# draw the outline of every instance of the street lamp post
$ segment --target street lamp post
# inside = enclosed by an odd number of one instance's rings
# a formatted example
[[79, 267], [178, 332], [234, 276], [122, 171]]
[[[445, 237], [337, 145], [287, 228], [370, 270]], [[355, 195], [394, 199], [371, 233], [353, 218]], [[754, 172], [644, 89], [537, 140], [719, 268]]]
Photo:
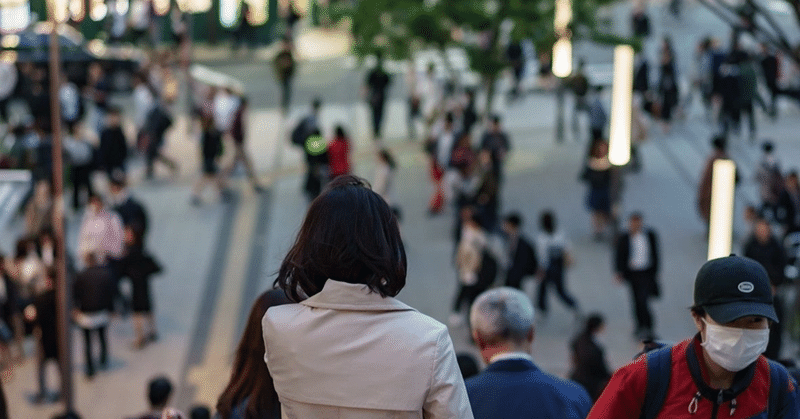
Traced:
[[708, 259], [714, 259], [730, 255], [732, 244], [732, 230], [734, 206], [735, 179], [736, 165], [732, 160], [724, 159], [719, 159], [713, 162], [712, 177], [712, 189], [709, 226]]
[[616, 166], [624, 166], [630, 161], [631, 149], [631, 125], [634, 51], [630, 45], [620, 45], [615, 48], [614, 55], [614, 68], [612, 92], [612, 104], [610, 126], [609, 161]]
[[56, 254], [55, 260], [56, 272], [57, 324], [61, 379], [61, 396], [66, 412], [74, 412], [74, 396], [72, 382], [72, 367], [71, 344], [69, 328], [70, 295], [66, 272], [66, 260], [63, 212], [63, 171], [60, 102], [59, 94], [61, 79], [60, 45], [57, 29], [59, 23], [57, 5], [55, 1], [48, 2], [51, 9], [49, 15], [51, 30], [49, 37], [50, 108], [51, 112], [52, 182], [52, 187], [54, 208], [52, 222], [53, 224]]

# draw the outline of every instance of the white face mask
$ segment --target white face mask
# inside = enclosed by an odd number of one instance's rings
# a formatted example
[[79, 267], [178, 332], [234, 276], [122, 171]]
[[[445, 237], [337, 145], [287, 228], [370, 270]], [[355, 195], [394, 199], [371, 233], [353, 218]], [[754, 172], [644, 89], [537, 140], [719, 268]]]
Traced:
[[769, 339], [769, 329], [742, 329], [710, 324], [703, 319], [706, 326], [706, 340], [701, 344], [712, 360], [725, 369], [732, 372], [741, 371], [754, 362], [766, 350]]

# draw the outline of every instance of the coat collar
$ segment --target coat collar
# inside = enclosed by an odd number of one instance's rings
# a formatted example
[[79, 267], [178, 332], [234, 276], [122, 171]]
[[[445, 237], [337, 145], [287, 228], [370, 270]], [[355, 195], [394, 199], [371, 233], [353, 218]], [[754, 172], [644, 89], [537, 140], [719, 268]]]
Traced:
[[360, 284], [354, 284], [328, 279], [320, 292], [300, 303], [308, 307], [341, 310], [364, 311], [414, 311], [415, 309], [391, 297], [381, 297], [380, 294], [371, 291], [366, 285]]

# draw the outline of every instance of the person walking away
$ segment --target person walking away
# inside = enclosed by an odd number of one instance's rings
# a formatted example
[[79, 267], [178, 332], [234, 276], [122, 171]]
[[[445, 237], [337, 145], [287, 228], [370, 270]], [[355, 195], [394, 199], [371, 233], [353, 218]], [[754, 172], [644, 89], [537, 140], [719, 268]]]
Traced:
[[219, 175], [218, 165], [217, 161], [222, 151], [222, 133], [215, 127], [213, 117], [205, 113], [201, 115], [201, 145], [202, 173], [200, 178], [196, 182], [192, 191], [191, 205], [198, 206], [202, 204], [202, 194], [205, 188], [208, 183], [214, 183], [218, 190], [220, 196], [223, 200], [227, 200], [230, 194], [227, 189], [224, 179]]
[[313, 130], [306, 139], [304, 149], [306, 164], [306, 176], [304, 186], [304, 191], [309, 202], [313, 201], [321, 192], [325, 183], [329, 178], [329, 163], [330, 161], [326, 142], [319, 130]]
[[539, 265], [536, 251], [534, 247], [522, 233], [521, 231], [523, 220], [521, 215], [517, 213], [510, 213], [503, 219], [502, 228], [507, 237], [507, 242], [510, 264], [507, 270], [506, 275], [505, 286], [518, 289], [522, 289], [522, 284], [524, 277], [535, 275], [539, 272]]
[[731, 130], [738, 137], [740, 129], [741, 105], [741, 100], [743, 93], [740, 88], [743, 86], [740, 64], [743, 59], [743, 52], [733, 49], [726, 58], [724, 63], [719, 67], [720, 79], [720, 86], [722, 102], [720, 120], [721, 130], [721, 134], [726, 137]]
[[281, 48], [274, 60], [274, 67], [277, 79], [280, 84], [281, 92], [281, 109], [284, 114], [287, 113], [291, 102], [291, 86], [295, 71], [296, 63], [292, 51], [293, 48], [291, 38], [285, 36], [282, 41]]
[[470, 314], [472, 336], [487, 366], [484, 371], [466, 381], [467, 392], [474, 417], [478, 419], [511, 418], [573, 419], [584, 419], [591, 408], [591, 398], [585, 389], [577, 383], [545, 373], [535, 365], [531, 356], [534, 339], [534, 310], [528, 297], [520, 291], [512, 288], [503, 287], [488, 291], [480, 295], [472, 306]]
[[612, 167], [608, 159], [608, 145], [604, 140], [600, 139], [593, 142], [590, 148], [590, 152], [581, 175], [581, 179], [587, 183], [589, 187], [586, 202], [588, 207], [592, 214], [593, 233], [595, 241], [601, 241], [611, 217]]
[[748, 120], [749, 136], [749, 140], [751, 144], [755, 143], [757, 127], [754, 110], [754, 102], [758, 102], [763, 103], [758, 91], [758, 86], [756, 72], [753, 60], [744, 52], [739, 67], [740, 74], [739, 81], [740, 85], [739, 89], [740, 95], [740, 113], [747, 116]]
[[443, 85], [436, 77], [434, 63], [429, 63], [427, 67], [427, 71], [416, 76], [414, 97], [418, 98], [419, 102], [419, 116], [415, 125], [417, 134], [426, 140], [433, 134], [432, 129], [440, 115], [444, 98]]
[[634, 336], [642, 340], [654, 340], [654, 321], [652, 311], [649, 305], [650, 298], [660, 296], [660, 288], [657, 277], [660, 266], [660, 251], [657, 233], [653, 229], [645, 227], [643, 223], [643, 215], [637, 211], [629, 216], [628, 231], [619, 236], [615, 247], [614, 260], [614, 276], [617, 283], [621, 285], [627, 283], [630, 288], [633, 301], [633, 312], [636, 326]]
[[557, 223], [555, 215], [549, 210], [542, 213], [540, 221], [540, 230], [536, 240], [536, 247], [540, 255], [539, 284], [537, 295], [537, 309], [545, 320], [548, 314], [548, 306], [547, 301], [549, 285], [555, 286], [558, 295], [562, 301], [574, 314], [576, 319], [580, 318], [579, 305], [575, 299], [566, 289], [565, 271], [572, 263], [573, 258], [570, 244], [563, 233], [557, 229]]
[[86, 366], [86, 377], [91, 380], [95, 373], [95, 365], [93, 353], [93, 336], [97, 336], [100, 350], [99, 366], [104, 369], [108, 367], [108, 352], [107, 329], [110, 319], [110, 312], [113, 307], [113, 300], [115, 292], [115, 283], [108, 265], [98, 263], [98, 256], [89, 252], [84, 258], [85, 269], [76, 276], [73, 289], [76, 312], [74, 320], [82, 330], [84, 338], [84, 346]]
[[80, 91], [76, 84], [68, 77], [66, 73], [62, 71], [61, 76], [62, 84], [59, 90], [59, 101], [62, 114], [62, 121], [68, 126], [77, 124], [83, 117], [85, 113], [85, 109]]
[[666, 417], [677, 419], [720, 417], [735, 419], [754, 418], [796, 419], [800, 410], [797, 384], [780, 364], [768, 360], [760, 354], [767, 348], [769, 335], [768, 324], [778, 320], [772, 303], [773, 299], [768, 276], [764, 268], [751, 259], [737, 256], [729, 256], [708, 261], [699, 270], [694, 285], [694, 304], [691, 309], [691, 314], [698, 332], [695, 336], [677, 344], [650, 351], [616, 372], [589, 414], [588, 419], [616, 418], [627, 419]]
[[754, 224], [753, 231], [743, 247], [744, 256], [753, 259], [764, 267], [768, 275], [774, 296], [773, 304], [779, 321], [770, 325], [770, 338], [768, 347], [764, 354], [768, 359], [778, 360], [782, 344], [783, 321], [785, 318], [783, 298], [777, 291], [782, 285], [788, 284], [783, 270], [787, 264], [787, 256], [784, 248], [779, 241], [773, 234], [768, 220], [764, 218], [757, 218]]
[[480, 292], [477, 291], [479, 276], [482, 266], [484, 250], [488, 247], [488, 237], [479, 220], [472, 208], [465, 208], [460, 211], [461, 223], [461, 231], [456, 250], [455, 261], [459, 285], [453, 305], [453, 309], [450, 319], [450, 325], [455, 326], [462, 324], [461, 310], [465, 302], [468, 308]]
[[239, 104], [231, 126], [230, 133], [234, 149], [234, 158], [231, 164], [225, 171], [224, 177], [229, 178], [238, 163], [242, 163], [245, 169], [248, 178], [254, 191], [260, 194], [264, 189], [259, 183], [250, 156], [247, 151], [245, 146], [247, 124], [248, 106], [249, 101], [247, 97], [243, 96], [239, 98]]
[[394, 191], [393, 182], [396, 169], [396, 163], [394, 158], [388, 149], [381, 149], [377, 155], [377, 162], [375, 170], [374, 180], [372, 184], [373, 190], [381, 196], [393, 209], [393, 211], [397, 211], [396, 202], [394, 195]]
[[[35, 321], [36, 333], [38, 340], [37, 356], [38, 360], [38, 376], [39, 392], [34, 397], [34, 403], [40, 403], [47, 401], [54, 401], [60, 397], [58, 393], [52, 394], [47, 391], [46, 369], [48, 361], [53, 361], [60, 366], [61, 358], [58, 342], [58, 329], [55, 284], [56, 274], [54, 270], [50, 270], [45, 273], [42, 280], [38, 285], [39, 289], [33, 300], [34, 312], [34, 318], [28, 318], [29, 321]], [[63, 371], [58, 367], [59, 374]], [[29, 313], [26, 309], [26, 318]]]
[[777, 115], [777, 96], [779, 92], [779, 88], [778, 84], [780, 64], [777, 55], [767, 43], [761, 43], [761, 50], [760, 65], [765, 84], [770, 95], [770, 98], [768, 110], [769, 115], [774, 119]]
[[120, 218], [124, 228], [132, 227], [141, 232], [143, 239], [148, 231], [148, 218], [147, 211], [142, 203], [137, 199], [133, 197], [127, 187], [126, 177], [122, 173], [117, 173], [112, 177], [109, 188], [110, 192], [110, 203], [112, 209]]
[[131, 286], [133, 319], [136, 337], [133, 348], [141, 349], [148, 343], [156, 341], [158, 337], [153, 311], [152, 297], [150, 290], [150, 281], [152, 276], [161, 272], [162, 268], [152, 255], [145, 251], [141, 230], [134, 226], [128, 226], [125, 230], [126, 253], [118, 263], [119, 276], [130, 278]]
[[82, 193], [85, 189], [87, 197], [94, 194], [91, 182], [91, 176], [94, 166], [95, 149], [89, 142], [78, 124], [72, 124], [67, 126], [68, 135], [64, 136], [64, 147], [69, 158], [70, 166], [70, 176], [73, 188], [73, 209], [78, 210], [83, 204]]
[[[331, 182], [320, 196], [311, 203], [294, 246], [281, 264], [276, 283], [294, 303], [268, 309], [262, 323], [266, 363], [275, 384], [284, 417], [318, 418], [335, 416], [343, 419], [388, 417], [441, 419], [446, 418], [473, 419], [450, 337], [445, 326], [394, 299], [406, 282], [406, 256], [397, 221], [388, 205], [359, 178], [346, 174]], [[376, 370], [376, 366], [386, 364], [388, 359], [392, 368]]]
[[379, 140], [382, 138], [381, 134], [382, 120], [383, 122], [385, 104], [388, 96], [388, 89], [391, 83], [391, 79], [384, 69], [384, 62], [382, 53], [377, 53], [376, 58], [377, 62], [374, 68], [369, 72], [366, 82], [366, 98], [372, 113], [373, 140]]
[[173, 120], [172, 116], [168, 110], [168, 107], [171, 103], [171, 99], [165, 99], [164, 103], [157, 102], [152, 108], [147, 117], [148, 124], [146, 129], [148, 137], [146, 153], [146, 177], [151, 180], [154, 175], [154, 166], [156, 161], [162, 162], [171, 172], [174, 177], [179, 171], [177, 162], [165, 155], [162, 150], [164, 145], [166, 132], [172, 126]]
[[605, 138], [604, 132], [608, 119], [607, 113], [601, 99], [602, 99], [602, 86], [596, 86], [592, 88], [593, 92], [589, 100], [589, 107], [588, 111], [589, 117], [589, 124], [591, 136], [590, 141], [592, 141]]
[[136, 417], [136, 419], [164, 419], [168, 413], [173, 410], [168, 407], [173, 394], [173, 386], [171, 380], [165, 376], [159, 376], [150, 380], [147, 387], [147, 395], [150, 411]]
[[236, 352], [230, 380], [217, 402], [215, 419], [280, 419], [281, 415], [280, 402], [267, 366], [264, 361], [264, 342], [261, 322], [269, 308], [292, 303], [281, 289], [272, 289], [261, 294], [254, 303]]
[[707, 158], [698, 187], [697, 198], [698, 214], [707, 226], [710, 218], [711, 192], [713, 168], [714, 162], [721, 159], [731, 159], [726, 151], [727, 142], [724, 136], [716, 136], [711, 140], [713, 149], [712, 154]]
[[572, 118], [572, 129], [575, 136], [577, 138], [579, 128], [578, 121], [579, 113], [588, 110], [587, 94], [588, 94], [590, 85], [585, 72], [585, 62], [582, 58], [578, 60], [578, 65], [575, 72], [569, 80], [569, 86], [573, 93], [574, 97], [574, 104]]
[[784, 188], [779, 199], [778, 214], [778, 220], [782, 223], [784, 230], [784, 235], [800, 230], [800, 182], [798, 182], [798, 173], [793, 170], [786, 175]]
[[104, 170], [109, 179], [115, 171], [126, 172], [125, 162], [128, 156], [128, 147], [126, 138], [121, 126], [121, 112], [119, 108], [115, 107], [109, 107], [107, 113], [105, 127], [101, 132], [98, 152], [99, 156], [100, 168]]
[[503, 180], [504, 168], [508, 154], [511, 149], [511, 143], [508, 134], [503, 130], [500, 117], [494, 114], [491, 119], [487, 130], [482, 137], [479, 152], [488, 152], [491, 157], [492, 168], [500, 180]]
[[670, 126], [675, 109], [679, 103], [679, 98], [678, 79], [675, 60], [674, 53], [669, 40], [665, 38], [661, 51], [660, 71], [658, 85], [658, 94], [661, 101], [660, 114], [664, 132], [667, 133], [670, 131]]
[[779, 163], [773, 153], [774, 147], [772, 141], [765, 141], [762, 145], [763, 154], [755, 174], [755, 179], [759, 185], [759, 192], [761, 199], [761, 214], [769, 220], [774, 222], [778, 222], [778, 210], [780, 198], [784, 188], [784, 182]]
[[431, 167], [431, 178], [434, 188], [428, 207], [429, 214], [433, 215], [441, 213], [445, 207], [443, 180], [445, 172], [449, 166], [451, 159], [453, 149], [456, 144], [456, 134], [454, 130], [454, 118], [452, 114], [448, 113], [445, 117], [441, 130], [428, 143], [426, 148], [430, 155]]
[[152, 88], [148, 83], [146, 74], [143, 72], [136, 72], [133, 76], [133, 121], [137, 137], [137, 148], [144, 153], [148, 148], [148, 144], [149, 138], [146, 130], [148, 123], [147, 118], [155, 105], [155, 95]]
[[510, 95], [513, 100], [520, 96], [520, 85], [524, 76], [525, 64], [525, 58], [521, 43], [520, 41], [511, 41], [506, 49], [506, 57], [511, 68], [513, 77]]
[[52, 228], [52, 224], [54, 205], [49, 180], [39, 180], [34, 184], [33, 197], [25, 206], [25, 231], [28, 236], [34, 237], [39, 235], [44, 231]]
[[293, 144], [304, 149], [306, 141], [313, 131], [322, 131], [320, 125], [320, 114], [322, 103], [321, 99], [318, 97], [311, 102], [311, 113], [302, 118], [292, 131], [290, 140]]
[[335, 129], [335, 133], [334, 137], [328, 145], [328, 154], [330, 163], [329, 172], [329, 177], [331, 181], [338, 176], [351, 173], [351, 164], [350, 159], [351, 147], [349, 138], [340, 124]]
[[600, 313], [593, 313], [587, 317], [584, 328], [572, 341], [570, 345], [572, 357], [573, 368], [569, 378], [585, 388], [594, 402], [599, 398], [611, 377], [611, 371], [608, 366], [605, 358], [603, 349], [598, 342], [598, 336], [605, 331], [605, 321]]

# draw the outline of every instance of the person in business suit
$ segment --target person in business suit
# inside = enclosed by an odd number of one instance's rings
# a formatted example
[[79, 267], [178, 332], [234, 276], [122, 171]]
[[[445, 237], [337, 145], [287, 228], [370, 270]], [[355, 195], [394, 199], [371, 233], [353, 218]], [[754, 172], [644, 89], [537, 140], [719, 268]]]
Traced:
[[633, 307], [636, 323], [635, 336], [643, 340], [653, 339], [653, 317], [649, 302], [650, 297], [658, 297], [660, 293], [657, 277], [659, 266], [659, 251], [657, 234], [653, 229], [643, 227], [643, 214], [634, 211], [629, 218], [629, 230], [619, 237], [616, 244], [614, 261], [615, 277], [616, 281], [621, 284], [626, 283], [630, 286], [633, 299]]
[[570, 345], [573, 363], [573, 370], [568, 377], [585, 387], [594, 402], [598, 399], [612, 375], [611, 371], [606, 362], [603, 349], [597, 341], [597, 335], [601, 334], [605, 328], [604, 318], [598, 313], [593, 313], [587, 318], [583, 331], [573, 339]]
[[474, 303], [471, 310], [472, 335], [487, 366], [483, 372], [467, 380], [466, 385], [471, 407], [475, 419], [523, 419], [527, 418], [552, 419], [563, 419], [586, 418], [592, 404], [590, 396], [581, 385], [543, 372], [533, 362], [530, 354], [534, 337], [534, 311], [530, 299], [520, 291], [506, 286], [485, 292]]
[[507, 236], [507, 241], [510, 260], [510, 264], [507, 272], [505, 285], [514, 288], [521, 289], [523, 280], [525, 276], [535, 275], [538, 270], [538, 262], [536, 253], [534, 248], [525, 236], [521, 235], [522, 217], [517, 213], [511, 213], [505, 217], [502, 227]]

